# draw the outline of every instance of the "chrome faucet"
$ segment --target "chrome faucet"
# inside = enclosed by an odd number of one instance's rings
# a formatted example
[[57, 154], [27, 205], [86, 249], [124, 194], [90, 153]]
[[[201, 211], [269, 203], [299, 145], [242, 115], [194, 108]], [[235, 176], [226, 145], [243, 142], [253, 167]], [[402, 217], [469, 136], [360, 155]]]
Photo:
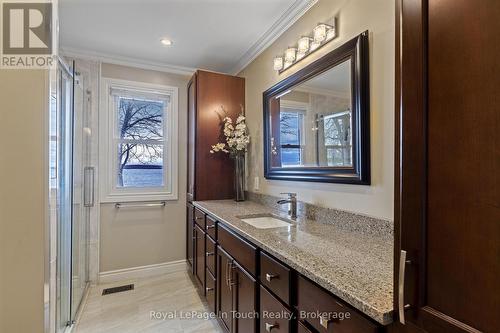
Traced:
[[286, 194], [288, 195], [288, 199], [284, 199], [277, 201], [277, 204], [290, 204], [288, 213], [292, 219], [296, 219], [297, 217], [297, 194], [295, 193], [280, 193], [282, 194]]

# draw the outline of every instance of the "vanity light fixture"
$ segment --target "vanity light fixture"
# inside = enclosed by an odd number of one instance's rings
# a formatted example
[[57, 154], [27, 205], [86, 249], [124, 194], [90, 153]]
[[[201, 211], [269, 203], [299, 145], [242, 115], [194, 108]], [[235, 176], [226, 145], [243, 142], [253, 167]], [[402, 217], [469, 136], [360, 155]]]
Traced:
[[309, 51], [310, 47], [311, 38], [307, 36], [303, 37], [301, 37], [298, 41], [298, 53], [302, 53], [304, 54]]
[[160, 42], [165, 46], [170, 46], [174, 43], [169, 39], [167, 38], [164, 38], [160, 39]]
[[312, 36], [303, 36], [299, 38], [296, 46], [292, 46], [286, 49], [283, 56], [275, 57], [273, 63], [273, 68], [280, 73], [287, 69], [299, 61], [315, 51], [337, 37], [336, 18], [333, 19], [333, 24], [320, 23], [312, 30]]
[[305, 57], [306, 56], [306, 52], [297, 52], [296, 60], [298, 61]]
[[278, 71], [283, 69], [284, 64], [283, 63], [283, 57], [279, 56], [274, 58], [274, 67], [273, 65], [274, 70]]
[[310, 48], [310, 52], [312, 52], [319, 48], [321, 45], [321, 43], [319, 42], [314, 41], [313, 43], [312, 41]]
[[285, 52], [285, 63], [293, 63], [296, 59], [296, 55], [297, 49], [293, 47], [289, 47]]
[[326, 40], [328, 30], [332, 29], [333, 27], [322, 23], [320, 24], [318, 24], [313, 30], [314, 41], [320, 43]]

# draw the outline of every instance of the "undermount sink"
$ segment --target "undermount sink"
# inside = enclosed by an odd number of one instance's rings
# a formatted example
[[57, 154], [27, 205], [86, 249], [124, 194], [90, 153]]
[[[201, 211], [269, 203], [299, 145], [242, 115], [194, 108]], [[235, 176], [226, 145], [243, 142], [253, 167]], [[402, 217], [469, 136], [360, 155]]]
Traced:
[[287, 227], [292, 225], [292, 223], [283, 218], [276, 216], [272, 214], [257, 214], [255, 215], [238, 216], [239, 219], [246, 223], [251, 225], [256, 228], [261, 229], [266, 229], [283, 227]]

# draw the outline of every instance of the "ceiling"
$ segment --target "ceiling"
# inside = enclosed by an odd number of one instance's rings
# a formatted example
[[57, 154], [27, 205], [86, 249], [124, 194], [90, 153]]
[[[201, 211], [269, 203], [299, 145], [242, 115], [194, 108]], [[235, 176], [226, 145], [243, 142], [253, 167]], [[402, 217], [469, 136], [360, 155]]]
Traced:
[[[261, 50], [272, 42], [285, 29], [317, 1], [308, 0], [59, 0], [60, 44], [63, 51], [70, 54], [84, 54], [111, 59], [120, 59], [187, 70], [199, 68], [223, 72], [236, 72], [251, 61]], [[160, 42], [162, 36], [172, 40], [174, 45], [165, 48]]]

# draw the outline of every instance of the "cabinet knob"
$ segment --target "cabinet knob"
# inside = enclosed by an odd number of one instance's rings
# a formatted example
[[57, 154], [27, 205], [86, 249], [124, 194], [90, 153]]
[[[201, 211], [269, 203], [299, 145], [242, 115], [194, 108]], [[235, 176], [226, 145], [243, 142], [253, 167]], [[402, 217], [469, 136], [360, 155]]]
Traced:
[[278, 274], [274, 274], [266, 273], [266, 280], [269, 282], [271, 282], [271, 280], [279, 277], [279, 275]]
[[211, 252], [206, 252], [206, 257], [212, 256], [216, 253]]
[[206, 229], [211, 229], [215, 228], [215, 225], [208, 225], [207, 224]]
[[196, 217], [195, 216], [195, 220], [199, 221], [200, 220], [204, 220], [204, 217], [198, 217], [200, 216]]
[[206, 292], [209, 292], [214, 290], [214, 288], [208, 287], [206, 288]]
[[333, 321], [329, 316], [325, 315], [321, 315], [320, 318], [320, 325], [326, 329], [328, 329], [328, 327], [329, 323]]
[[265, 328], [267, 332], [271, 332], [273, 330], [271, 329], [279, 328], [279, 324], [273, 324], [265, 323]]

